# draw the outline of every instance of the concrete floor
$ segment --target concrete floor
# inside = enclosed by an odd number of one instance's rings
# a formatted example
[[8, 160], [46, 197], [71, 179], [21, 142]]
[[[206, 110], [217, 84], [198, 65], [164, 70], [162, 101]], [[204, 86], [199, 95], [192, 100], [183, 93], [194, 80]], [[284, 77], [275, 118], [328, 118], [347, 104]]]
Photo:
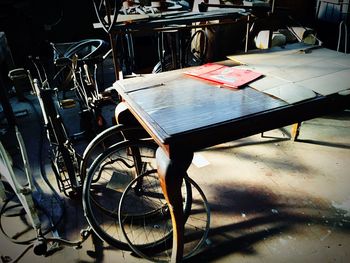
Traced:
[[[199, 262], [326, 262], [349, 262], [350, 250], [350, 110], [333, 115], [311, 120], [303, 123], [299, 142], [292, 142], [288, 138], [289, 127], [285, 127], [284, 132], [277, 130], [266, 132], [263, 137], [257, 135], [213, 147], [196, 153], [194, 162], [189, 169], [189, 174], [202, 188], [209, 202], [211, 210], [211, 227], [206, 245], [202, 252], [188, 261]], [[19, 262], [147, 262], [134, 256], [129, 252], [121, 251], [97, 241], [93, 242], [91, 237], [83, 244], [81, 249], [66, 247], [46, 257], [34, 255], [30, 249]], [[14, 109], [23, 108], [28, 109], [29, 115], [18, 119], [26, 142], [35, 176], [40, 183], [38, 162], [40, 126], [32, 109], [28, 103], [15, 103]], [[80, 201], [64, 198], [67, 211], [59, 228], [60, 234], [69, 239], [77, 239], [81, 229], [87, 226]], [[27, 246], [14, 244], [0, 234], [0, 253], [5, 260], [7, 255], [14, 260]], [[20, 226], [12, 219], [2, 224], [8, 228]], [[49, 165], [45, 164], [49, 178], [53, 178]]]

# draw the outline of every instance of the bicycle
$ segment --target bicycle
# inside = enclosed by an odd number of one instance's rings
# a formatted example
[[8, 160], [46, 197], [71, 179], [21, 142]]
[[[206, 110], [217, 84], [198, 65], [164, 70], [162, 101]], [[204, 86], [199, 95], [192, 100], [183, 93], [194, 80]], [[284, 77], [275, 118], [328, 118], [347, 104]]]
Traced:
[[[151, 260], [155, 260], [153, 253], [157, 251], [157, 257], [168, 259], [172, 236], [172, 231], [170, 213], [162, 193], [156, 171], [155, 155], [157, 146], [151, 138], [134, 139], [125, 139], [109, 147], [97, 157], [88, 170], [83, 187], [83, 206], [86, 219], [96, 235], [109, 244], [122, 250], [132, 250], [140, 256]], [[192, 256], [198, 252], [206, 239], [209, 228], [210, 217], [209, 206], [203, 193], [198, 186], [190, 179], [186, 177], [183, 184], [183, 191], [184, 213], [186, 219], [187, 233], [189, 237], [193, 235], [201, 235], [199, 241], [191, 240], [186, 251], [185, 258]], [[139, 230], [137, 236], [142, 240], [136, 240], [129, 230], [138, 224], [134, 222], [142, 223], [143, 228]], [[119, 132], [130, 134], [138, 130], [128, 129], [118, 126]], [[201, 220], [196, 222], [195, 214], [199, 211], [204, 211]], [[203, 204], [200, 210], [194, 208], [194, 202]], [[135, 216], [135, 210], [127, 212], [128, 208], [140, 208]]]
[[16, 69], [9, 72], [10, 79], [19, 78], [27, 78], [32, 86], [39, 103], [43, 119], [43, 124], [46, 131], [46, 136], [50, 145], [50, 155], [51, 165], [54, 172], [59, 190], [69, 197], [74, 197], [79, 191], [81, 184], [79, 173], [79, 168], [80, 156], [76, 153], [71, 140], [67, 132], [61, 116], [58, 111], [54, 99], [57, 95], [57, 91], [51, 88], [44, 68], [37, 59], [31, 58], [32, 62], [36, 69], [38, 75], [38, 79], [32, 77], [30, 72], [23, 69]]
[[[61, 245], [73, 246], [79, 248], [84, 241], [88, 238], [91, 230], [87, 229], [81, 231], [81, 239], [76, 241], [71, 241], [61, 238], [57, 232], [56, 227], [61, 219], [63, 213], [57, 217], [57, 209], [62, 207], [62, 200], [54, 193], [53, 198], [56, 201], [50, 201], [52, 206], [50, 210], [40, 205], [43, 201], [42, 195], [37, 188], [31, 170], [23, 139], [17, 126], [13, 126], [24, 169], [25, 181], [21, 183], [18, 177], [18, 171], [15, 173], [11, 159], [0, 140], [0, 167], [1, 174], [6, 180], [8, 187], [4, 187], [4, 182], [0, 181], [0, 196], [2, 196], [4, 203], [0, 211], [0, 229], [5, 236], [13, 242], [19, 244], [24, 244], [28, 245], [23, 252], [19, 254], [12, 262], [17, 262], [29, 249], [33, 248], [34, 255], [45, 255], [46, 253], [55, 251]], [[20, 231], [20, 225], [16, 223], [16, 232], [11, 234], [5, 230], [3, 219], [6, 216], [10, 216], [12, 224], [15, 216], [18, 216], [23, 223], [26, 215], [29, 219], [28, 225], [34, 230], [34, 237], [28, 234], [29, 230], [27, 229]], [[34, 197], [36, 194], [39, 195], [39, 201]], [[51, 237], [45, 236], [51, 232]], [[48, 248], [48, 243], [53, 244]], [[20, 211], [24, 208], [24, 213]], [[7, 195], [11, 195], [8, 199]]]

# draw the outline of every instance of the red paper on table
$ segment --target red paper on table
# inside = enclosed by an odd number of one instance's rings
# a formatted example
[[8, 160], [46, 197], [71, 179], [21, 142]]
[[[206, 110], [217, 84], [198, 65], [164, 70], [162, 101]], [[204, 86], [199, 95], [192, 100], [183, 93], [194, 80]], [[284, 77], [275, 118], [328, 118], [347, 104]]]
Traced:
[[194, 68], [189, 71], [185, 72], [185, 74], [187, 74], [195, 76], [199, 76], [212, 71], [219, 69], [223, 67], [223, 65], [212, 63], [208, 63]]
[[213, 63], [209, 63], [186, 72], [184, 73], [186, 74], [200, 78], [212, 81], [225, 86], [236, 88], [238, 88], [262, 76], [262, 74], [260, 73], [245, 69], [241, 69], [233, 67], [230, 67]]

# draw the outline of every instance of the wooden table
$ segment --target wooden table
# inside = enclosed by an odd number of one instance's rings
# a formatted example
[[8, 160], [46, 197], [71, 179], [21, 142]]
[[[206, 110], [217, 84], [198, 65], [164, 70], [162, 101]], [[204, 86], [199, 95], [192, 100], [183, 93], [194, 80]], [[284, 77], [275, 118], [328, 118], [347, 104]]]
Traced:
[[349, 89], [338, 91], [328, 95], [323, 95], [316, 93], [313, 97], [290, 103], [248, 86], [241, 89], [233, 89], [221, 88], [211, 82], [208, 82], [184, 75], [185, 69], [137, 78], [117, 81], [114, 86], [127, 104], [129, 109], [146, 130], [159, 145], [156, 155], [159, 175], [163, 191], [170, 208], [174, 232], [173, 241], [172, 262], [180, 262], [182, 258], [183, 246], [183, 214], [180, 188], [184, 177], [193, 157], [193, 153], [200, 149], [262, 132], [316, 117], [335, 111], [343, 109], [350, 104]]

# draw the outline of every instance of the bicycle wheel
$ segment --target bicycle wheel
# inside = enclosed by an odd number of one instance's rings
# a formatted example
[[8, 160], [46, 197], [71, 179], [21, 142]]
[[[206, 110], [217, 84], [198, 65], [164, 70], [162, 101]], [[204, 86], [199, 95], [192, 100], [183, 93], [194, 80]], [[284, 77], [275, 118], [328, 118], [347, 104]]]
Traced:
[[[171, 257], [172, 241], [172, 225], [169, 210], [162, 192], [156, 171], [148, 171], [131, 181], [125, 190], [120, 200], [118, 214], [119, 224], [124, 237], [131, 249], [138, 255], [149, 260], [157, 262], [169, 262]], [[189, 207], [184, 212], [185, 221], [184, 236], [184, 259], [188, 258], [198, 253], [203, 246], [208, 234], [210, 223], [210, 212], [208, 203], [203, 192], [197, 184], [187, 176], [184, 179], [184, 183], [182, 189], [183, 200], [185, 201], [187, 195], [191, 195], [191, 202], [188, 202]]]
[[207, 29], [195, 29], [188, 41], [185, 48], [184, 61], [184, 63], [186, 67], [193, 66], [198, 66], [204, 64], [206, 60], [207, 56], [209, 43], [208, 34], [206, 30]]
[[82, 182], [85, 179], [89, 168], [95, 159], [109, 148], [109, 147], [126, 139], [125, 134], [126, 132], [128, 136], [132, 132], [134, 136], [137, 133], [143, 132], [143, 136], [145, 133], [141, 127], [127, 127], [121, 124], [111, 127], [98, 134], [88, 145], [84, 151], [82, 159], [80, 166], [80, 175]]
[[84, 181], [83, 192], [83, 208], [88, 222], [96, 234], [103, 240], [111, 245], [121, 249], [129, 250], [129, 247], [121, 235], [118, 223], [118, 207], [120, 198], [125, 188], [133, 178], [145, 171], [152, 170], [156, 167], [155, 156], [157, 145], [151, 141], [140, 141], [142, 140], [131, 141], [125, 140], [110, 147], [97, 158], [91, 166]]

